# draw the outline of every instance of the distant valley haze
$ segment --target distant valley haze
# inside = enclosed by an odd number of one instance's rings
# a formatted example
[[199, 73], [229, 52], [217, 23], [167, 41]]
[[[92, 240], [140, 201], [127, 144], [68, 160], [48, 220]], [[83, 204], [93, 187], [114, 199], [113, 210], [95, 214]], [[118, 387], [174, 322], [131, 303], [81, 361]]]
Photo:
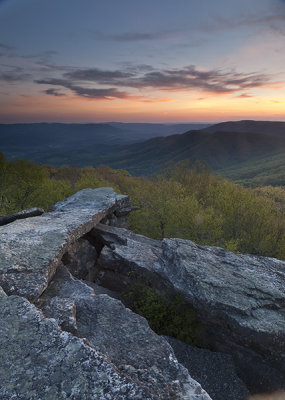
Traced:
[[202, 124], [155, 124], [137, 123], [133, 124], [112, 122], [110, 123], [80, 124], [45, 123], [23, 124], [0, 124], [0, 149], [8, 161], [18, 158], [25, 158], [40, 164], [48, 164], [56, 166], [69, 165], [78, 167], [106, 165], [116, 169], [125, 169], [134, 175], [150, 175], [161, 171], [178, 162], [188, 160], [192, 165], [196, 160], [205, 163], [214, 171], [243, 184], [254, 185], [262, 184], [285, 185], [285, 122], [243, 120], [227, 122], [212, 125]]

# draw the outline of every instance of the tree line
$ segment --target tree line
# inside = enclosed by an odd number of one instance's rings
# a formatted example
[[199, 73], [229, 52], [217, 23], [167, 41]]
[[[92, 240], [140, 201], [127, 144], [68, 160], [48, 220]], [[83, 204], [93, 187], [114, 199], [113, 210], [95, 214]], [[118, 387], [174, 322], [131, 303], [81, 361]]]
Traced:
[[275, 257], [285, 260], [285, 188], [269, 186], [251, 189], [236, 184], [212, 173], [205, 165], [198, 163], [191, 165], [187, 162], [181, 162], [154, 176], [148, 177], [134, 177], [124, 170], [115, 170], [106, 166], [77, 168], [69, 166], [57, 168], [47, 165], [39, 165], [26, 160], [7, 161], [0, 152], [0, 215], [6, 215], [31, 207], [41, 207], [47, 210], [55, 203], [82, 189], [111, 186], [118, 192], [129, 195], [133, 205], [137, 205], [141, 208], [130, 216], [131, 229], [138, 233], [157, 239], [176, 237], [192, 240], [203, 245], [219, 246], [235, 252]]

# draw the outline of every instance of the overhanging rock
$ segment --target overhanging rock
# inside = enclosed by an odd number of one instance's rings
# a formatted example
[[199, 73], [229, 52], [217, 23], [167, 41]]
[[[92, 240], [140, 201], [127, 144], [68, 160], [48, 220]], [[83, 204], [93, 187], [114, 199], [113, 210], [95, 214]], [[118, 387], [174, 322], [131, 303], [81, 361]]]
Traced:
[[8, 294], [20, 295], [32, 300], [37, 298], [46, 288], [56, 269], [64, 253], [81, 237], [88, 232], [104, 218], [120, 208], [126, 208], [129, 204], [128, 197], [114, 192], [112, 188], [101, 188], [96, 190], [85, 189], [54, 206], [54, 212], [45, 213], [41, 216], [19, 220], [7, 225], [0, 227], [0, 284]]

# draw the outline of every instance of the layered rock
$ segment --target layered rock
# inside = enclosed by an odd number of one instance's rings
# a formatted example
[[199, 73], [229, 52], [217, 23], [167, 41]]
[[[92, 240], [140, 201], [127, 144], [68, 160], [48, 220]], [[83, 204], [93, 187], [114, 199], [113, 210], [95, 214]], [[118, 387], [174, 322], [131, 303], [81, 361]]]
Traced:
[[129, 206], [129, 199], [125, 196], [116, 194], [111, 188], [101, 188], [96, 190], [85, 189], [54, 206], [54, 211], [41, 216], [19, 220], [5, 226], [0, 227], [0, 284], [7, 294], [16, 294], [32, 300], [37, 298], [46, 288], [64, 254], [70, 250], [76, 241], [89, 231], [106, 216], [111, 215], [119, 208]]
[[107, 245], [102, 249], [98, 262], [97, 282], [112, 287], [110, 276], [121, 274], [122, 290], [131, 270], [146, 276], [153, 287], [163, 286], [178, 293], [199, 312], [199, 318], [206, 328], [208, 342], [215, 349], [232, 355], [240, 375], [253, 392], [261, 392], [285, 388], [285, 263], [276, 259], [246, 255], [239, 255], [214, 247], [200, 246], [190, 241], [179, 239], [164, 239], [161, 244], [119, 228], [97, 226], [92, 234], [100, 236], [103, 243]]
[[92, 190], [86, 189], [56, 205], [52, 212], [36, 217], [19, 220], [0, 228], [0, 284], [4, 290], [0, 289], [0, 359], [0, 398], [5, 400], [16, 399], [24, 400], [49, 399], [173, 399], [210, 400], [209, 396], [189, 374], [187, 369], [179, 364], [171, 347], [164, 338], [157, 335], [149, 327], [145, 319], [126, 308], [120, 301], [109, 296], [113, 293], [92, 283], [87, 284], [78, 278], [90, 279], [102, 244], [93, 236], [88, 234], [101, 220], [111, 225], [115, 222], [121, 224], [122, 220], [131, 209], [128, 198], [117, 194], [110, 188]]

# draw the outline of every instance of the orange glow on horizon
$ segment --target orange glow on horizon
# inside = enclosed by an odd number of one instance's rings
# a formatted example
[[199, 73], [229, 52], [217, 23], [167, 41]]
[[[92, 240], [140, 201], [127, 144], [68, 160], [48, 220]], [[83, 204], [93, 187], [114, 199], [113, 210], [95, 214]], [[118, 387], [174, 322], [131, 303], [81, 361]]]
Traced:
[[19, 122], [53, 122], [98, 122], [116, 120], [127, 122], [189, 122], [193, 121], [210, 122], [239, 119], [285, 120], [285, 98], [279, 94], [271, 98], [267, 93], [257, 96], [249, 93], [244, 96], [228, 95], [207, 95], [200, 97], [201, 93], [176, 93], [171, 97], [162, 97], [152, 93], [152, 97], [121, 99], [95, 100], [78, 97], [60, 97], [40, 95], [11, 98], [9, 102], [0, 105], [0, 121], [4, 123]]

